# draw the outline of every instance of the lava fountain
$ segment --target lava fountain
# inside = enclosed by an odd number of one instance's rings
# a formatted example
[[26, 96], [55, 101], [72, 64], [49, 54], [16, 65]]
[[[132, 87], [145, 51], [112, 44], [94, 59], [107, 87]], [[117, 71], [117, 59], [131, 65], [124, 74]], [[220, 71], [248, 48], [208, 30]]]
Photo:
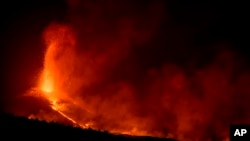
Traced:
[[[64, 58], [63, 63], [62, 61], [62, 57], [70, 57], [67, 59], [73, 59], [71, 55], [73, 55], [73, 49], [75, 45], [75, 41], [73, 33], [69, 27], [67, 26], [57, 25], [55, 24], [49, 27], [44, 34], [45, 41], [47, 47], [44, 59], [44, 68], [42, 72], [38, 88], [41, 92], [44, 97], [50, 102], [51, 106], [52, 109], [56, 111], [61, 115], [76, 125], [80, 125], [70, 117], [66, 115], [63, 111], [65, 110], [65, 105], [61, 103], [60, 105], [61, 100], [65, 95], [65, 91], [62, 83], [66, 81], [61, 79], [63, 79], [62, 75], [64, 76], [68, 76], [64, 74], [69, 73], [70, 68], [69, 68], [72, 62], [66, 62]], [[65, 68], [66, 69], [68, 70], [65, 72]]]

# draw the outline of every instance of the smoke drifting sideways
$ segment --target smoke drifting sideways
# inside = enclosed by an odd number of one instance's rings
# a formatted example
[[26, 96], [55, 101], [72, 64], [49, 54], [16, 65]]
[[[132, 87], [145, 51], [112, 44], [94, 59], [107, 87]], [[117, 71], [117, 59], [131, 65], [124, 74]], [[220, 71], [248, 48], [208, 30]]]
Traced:
[[[69, 22], [67, 24], [53, 23], [46, 28], [43, 35], [44, 35], [46, 50], [44, 61], [44, 68], [43, 73], [49, 72], [48, 77], [41, 77], [38, 83], [39, 88], [44, 81], [48, 82], [42, 87], [47, 91], [41, 94], [43, 98], [50, 100], [55, 100], [60, 107], [62, 112], [79, 124], [88, 126], [95, 129], [106, 130], [115, 133], [122, 133], [136, 135], [144, 135], [164, 137], [171, 137], [186, 141], [215, 140], [224, 140], [228, 139], [228, 131], [230, 123], [249, 123], [250, 115], [249, 107], [250, 91], [250, 72], [239, 68], [236, 56], [231, 51], [223, 50], [214, 58], [212, 63], [208, 64], [201, 68], [193, 69], [189, 73], [182, 67], [177, 64], [162, 61], [160, 66], [142, 66], [146, 62], [141, 62], [139, 53], [145, 50], [145, 45], [149, 43], [155, 35], [164, 20], [164, 7], [161, 3], [155, 2], [151, 2], [142, 6], [133, 6], [130, 2], [100, 1], [96, 3], [87, 1], [76, 1], [69, 1], [70, 8], [68, 15]], [[46, 119], [53, 113], [38, 113], [34, 117]], [[154, 46], [149, 48], [154, 51]]]

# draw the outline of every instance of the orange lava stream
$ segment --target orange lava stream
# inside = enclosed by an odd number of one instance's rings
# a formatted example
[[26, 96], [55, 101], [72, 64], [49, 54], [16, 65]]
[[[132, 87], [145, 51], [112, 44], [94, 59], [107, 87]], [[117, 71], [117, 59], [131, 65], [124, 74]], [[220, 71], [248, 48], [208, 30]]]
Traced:
[[80, 127], [84, 129], [88, 128], [88, 124], [84, 125], [82, 125], [78, 123], [74, 120], [68, 116], [58, 109], [58, 107], [56, 103], [55, 105], [56, 102], [57, 101], [53, 102], [52, 101], [53, 105], [50, 107], [57, 112], [65, 118], [72, 122], [74, 125]]
[[63, 92], [63, 90], [61, 90], [62, 86], [61, 82], [63, 82], [63, 81], [60, 77], [60, 71], [62, 66], [59, 65], [61, 60], [64, 61], [62, 58], [56, 58], [57, 56], [62, 57], [64, 54], [63, 50], [71, 47], [74, 46], [74, 40], [67, 26], [55, 26], [49, 30], [48, 29], [45, 33], [45, 40], [47, 44], [47, 48], [44, 59], [44, 67], [39, 84], [38, 88], [42, 91], [42, 95], [50, 102], [51, 106], [51, 108], [62, 116], [70, 121], [76, 126], [78, 126], [82, 128], [87, 128], [88, 126], [79, 124], [73, 119], [63, 112], [64, 106], [57, 103], [60, 101], [59, 99]]

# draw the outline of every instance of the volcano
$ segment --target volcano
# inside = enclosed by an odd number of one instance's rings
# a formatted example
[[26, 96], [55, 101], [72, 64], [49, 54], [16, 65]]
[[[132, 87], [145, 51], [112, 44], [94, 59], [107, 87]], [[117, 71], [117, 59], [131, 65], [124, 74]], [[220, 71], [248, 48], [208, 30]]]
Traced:
[[1, 104], [0, 110], [18, 116], [23, 116], [31, 121], [36, 120], [43, 121], [48, 124], [52, 122], [77, 128], [79, 132], [90, 128], [96, 131], [106, 131], [113, 135], [142, 136], [147, 136], [164, 139], [172, 138], [185, 141], [229, 141], [229, 125], [234, 124], [250, 124], [250, 101], [250, 65], [249, 51], [244, 48], [250, 44], [245, 38], [246, 32], [244, 8], [235, 3], [221, 3], [209, 1], [193, 2], [182, 2], [159, 0], [133, 1], [127, 0], [120, 1], [106, 0], [98, 0], [92, 1], [86, 0], [42, 1], [15, 2], [6, 2], [1, 9], [3, 16], [0, 35], [3, 61], [2, 69], [3, 81], [3, 92], [0, 96]]

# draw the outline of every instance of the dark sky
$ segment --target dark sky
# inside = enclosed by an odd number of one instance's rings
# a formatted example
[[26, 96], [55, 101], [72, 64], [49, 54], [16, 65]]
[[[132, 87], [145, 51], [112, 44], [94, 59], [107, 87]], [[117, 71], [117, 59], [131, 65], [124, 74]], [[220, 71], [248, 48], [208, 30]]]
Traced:
[[[246, 28], [248, 18], [244, 4], [235, 1], [233, 2], [229, 1], [221, 2], [205, 0], [192, 2], [188, 1], [171, 0], [169, 1], [164, 1], [165, 7], [166, 17], [157, 33], [153, 38], [152, 42], [149, 42], [148, 46], [158, 44], [163, 47], [152, 50], [148, 48], [140, 55], [151, 59], [147, 61], [151, 66], [164, 59], [178, 64], [185, 65], [187, 60], [194, 58], [201, 61], [201, 63], [205, 62], [218, 50], [222, 49], [226, 46], [234, 51], [239, 55], [248, 58], [248, 50], [249, 44], [246, 38], [247, 33]], [[44, 49], [41, 39], [41, 34], [45, 27], [54, 21], [59, 22], [67, 22], [67, 14], [70, 8], [64, 0], [38, 0], [34, 1], [30, 0], [17, 1], [11, 0], [5, 0], [0, 3], [1, 15], [0, 40], [1, 42], [1, 77], [2, 84], [0, 99], [1, 104], [7, 101], [14, 94], [24, 92], [32, 86], [36, 80], [36, 75], [40, 70], [42, 66], [43, 53]], [[139, 6], [146, 2], [141, 0], [134, 3]]]

